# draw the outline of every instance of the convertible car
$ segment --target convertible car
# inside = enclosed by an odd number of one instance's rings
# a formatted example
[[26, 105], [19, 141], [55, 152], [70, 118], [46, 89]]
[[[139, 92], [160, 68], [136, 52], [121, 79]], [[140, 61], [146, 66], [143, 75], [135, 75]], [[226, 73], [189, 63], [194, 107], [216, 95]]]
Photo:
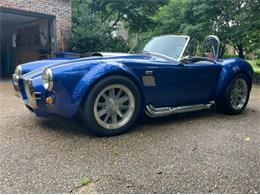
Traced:
[[244, 111], [250, 95], [253, 71], [250, 65], [244, 60], [238, 58], [220, 59], [219, 54], [220, 40], [214, 35], [206, 37], [206, 42], [210, 45], [209, 50], [205, 51], [200, 55], [191, 55], [190, 36], [166, 35], [155, 37], [148, 42], [140, 53], [101, 53], [97, 52], [88, 57], [81, 58], [75, 57], [60, 58], [38, 61], [20, 65], [16, 68], [13, 78], [14, 89], [24, 102], [26, 107], [40, 117], [46, 117], [52, 115], [57, 115], [68, 118], [73, 117], [79, 113], [86, 125], [85, 129], [98, 136], [110, 136], [123, 133], [131, 129], [141, 115], [145, 114], [151, 117], [160, 117], [178, 113], [209, 109], [215, 105], [221, 112], [229, 114], [238, 114]]

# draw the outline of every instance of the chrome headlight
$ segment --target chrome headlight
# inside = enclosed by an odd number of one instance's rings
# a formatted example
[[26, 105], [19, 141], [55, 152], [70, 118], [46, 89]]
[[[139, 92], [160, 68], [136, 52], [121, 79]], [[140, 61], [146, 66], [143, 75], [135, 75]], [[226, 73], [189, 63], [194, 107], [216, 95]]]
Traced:
[[43, 72], [42, 77], [43, 85], [45, 89], [45, 90], [50, 91], [53, 89], [53, 78], [52, 71], [49, 69], [47, 69]]
[[15, 75], [17, 75], [19, 77], [23, 76], [22, 75], [22, 66], [20, 65], [18, 65], [15, 70]]
[[20, 65], [18, 65], [15, 70], [14, 74], [13, 75], [13, 84], [15, 89], [18, 90], [18, 86], [17, 88], [18, 84], [18, 80], [21, 78], [22, 74], [22, 66]]

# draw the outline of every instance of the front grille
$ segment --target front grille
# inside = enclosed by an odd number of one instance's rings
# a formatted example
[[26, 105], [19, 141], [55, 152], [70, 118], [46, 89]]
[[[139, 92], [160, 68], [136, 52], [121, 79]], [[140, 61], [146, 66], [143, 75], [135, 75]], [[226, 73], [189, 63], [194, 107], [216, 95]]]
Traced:
[[18, 82], [18, 88], [20, 95], [21, 96], [23, 100], [27, 100], [28, 98], [25, 91], [24, 85], [24, 81], [21, 79], [19, 79]]

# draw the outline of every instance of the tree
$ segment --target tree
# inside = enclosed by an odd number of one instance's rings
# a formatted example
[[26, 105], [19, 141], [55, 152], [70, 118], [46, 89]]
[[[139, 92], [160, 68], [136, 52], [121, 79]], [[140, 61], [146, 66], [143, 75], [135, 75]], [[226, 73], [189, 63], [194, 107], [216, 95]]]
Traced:
[[143, 31], [148, 29], [153, 21], [151, 20], [150, 16], [153, 16], [160, 7], [167, 4], [168, 0], [92, 0], [91, 5], [91, 11], [94, 12], [99, 12], [101, 17], [102, 22], [110, 21], [114, 21], [113, 22], [112, 26], [114, 26], [120, 21], [125, 21], [129, 24], [130, 30], [137, 31]]
[[244, 58], [245, 52], [249, 52], [259, 44], [259, 36], [260, 38], [259, 29], [260, 29], [259, 22], [259, 11], [260, 1], [256, 0], [217, 0], [219, 1], [212, 0], [211, 1], [205, 0], [198, 0], [194, 1], [190, 0], [171, 0], [167, 5], [160, 9], [160, 12], [153, 18], [158, 24], [159, 31], [156, 32], [162, 34], [168, 33], [187, 34], [200, 40], [204, 37], [210, 34], [215, 34], [219, 36], [223, 43], [222, 46], [222, 52], [226, 44], [232, 45], [238, 53], [241, 58]]
[[112, 37], [112, 32], [119, 21], [124, 22], [128, 27], [130, 32], [140, 32], [149, 29], [153, 21], [150, 16], [151, 16], [158, 10], [160, 6], [166, 4], [168, 0], [73, 0], [72, 5], [73, 23], [71, 44], [77, 51], [84, 52], [94, 51], [98, 50], [115, 51], [126, 51], [128, 48], [127, 44], [124, 40], [119, 37]]
[[260, 3], [258, 0], [231, 0], [227, 1], [221, 0], [212, 6], [213, 9], [218, 9], [219, 14], [216, 16], [211, 16], [214, 25], [213, 25], [215, 33], [219, 35], [226, 43], [232, 45], [238, 53], [240, 58], [244, 58], [246, 53], [251, 52], [253, 48], [256, 48], [256, 44], [259, 43], [260, 33], [259, 9]]
[[112, 32], [114, 29], [106, 23], [103, 22], [101, 17], [98, 12], [92, 10], [92, 1], [84, 0], [73, 1], [72, 8], [72, 15], [73, 15], [72, 19], [73, 23], [72, 32], [72, 36], [70, 40], [72, 48], [76, 51], [81, 53], [97, 51], [124, 51], [128, 50], [127, 44], [122, 38], [118, 37], [112, 37]]

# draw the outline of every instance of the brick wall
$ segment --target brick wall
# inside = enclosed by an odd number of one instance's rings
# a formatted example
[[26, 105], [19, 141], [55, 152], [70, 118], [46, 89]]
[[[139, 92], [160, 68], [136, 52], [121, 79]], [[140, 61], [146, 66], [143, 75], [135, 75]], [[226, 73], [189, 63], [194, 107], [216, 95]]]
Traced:
[[[56, 17], [56, 27], [55, 31], [56, 35], [57, 50], [60, 51], [61, 49], [61, 31], [62, 29], [64, 38], [69, 38], [69, 35], [72, 23], [71, 20], [71, 0], [0, 0], [0, 7], [6, 8], [10, 8], [24, 11], [28, 11], [43, 14], [51, 15]], [[64, 45], [66, 48], [66, 41]]]

